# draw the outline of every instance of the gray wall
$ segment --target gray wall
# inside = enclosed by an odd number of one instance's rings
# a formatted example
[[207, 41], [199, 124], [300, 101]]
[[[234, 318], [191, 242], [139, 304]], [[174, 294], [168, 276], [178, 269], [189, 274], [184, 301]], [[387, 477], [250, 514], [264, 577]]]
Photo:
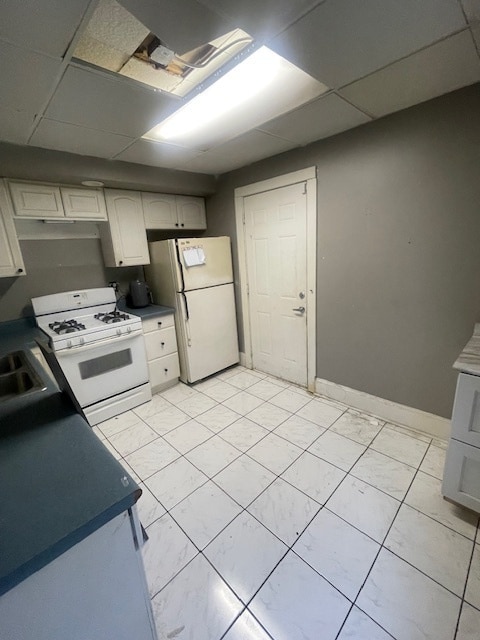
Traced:
[[209, 234], [227, 234], [235, 238], [233, 188], [316, 164], [318, 181], [317, 328], [317, 376], [362, 391], [446, 417], [451, 415], [456, 376], [451, 367], [480, 317], [480, 85], [475, 85], [296, 151], [289, 152], [222, 176], [216, 194], [207, 201]]

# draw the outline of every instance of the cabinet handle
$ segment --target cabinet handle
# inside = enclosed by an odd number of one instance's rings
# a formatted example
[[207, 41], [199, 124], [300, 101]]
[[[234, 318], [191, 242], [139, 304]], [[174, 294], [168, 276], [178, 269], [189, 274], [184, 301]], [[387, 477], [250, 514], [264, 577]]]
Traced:
[[162, 322], [160, 320], [158, 323], [157, 321], [157, 324], [160, 328], [162, 326]]
[[181, 223], [181, 227], [184, 227], [184, 223]]
[[168, 372], [168, 368], [166, 368], [163, 370], [167, 373]]
[[23, 269], [22, 268], [18, 268], [17, 271], [17, 273], [23, 273]]
[[164, 347], [165, 346], [165, 342], [161, 342], [161, 346]]
[[121, 259], [119, 262], [119, 265], [122, 265], [123, 263], [123, 262]]
[[177, 223], [175, 223], [175, 226], [177, 227], [180, 225]]

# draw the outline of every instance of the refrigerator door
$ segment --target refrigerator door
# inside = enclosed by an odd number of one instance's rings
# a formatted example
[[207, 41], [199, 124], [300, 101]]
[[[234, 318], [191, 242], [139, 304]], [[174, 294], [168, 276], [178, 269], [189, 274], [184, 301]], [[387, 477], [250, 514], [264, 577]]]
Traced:
[[233, 283], [219, 286], [182, 293], [177, 293], [177, 312], [176, 316], [177, 330], [177, 336], [179, 340], [180, 374], [180, 379], [185, 382], [195, 382], [239, 362], [238, 342]]
[[177, 291], [191, 291], [202, 288], [216, 286], [233, 282], [232, 260], [231, 256], [230, 237], [221, 237], [189, 238], [176, 240], [177, 254], [177, 263], [176, 268], [180, 286]]

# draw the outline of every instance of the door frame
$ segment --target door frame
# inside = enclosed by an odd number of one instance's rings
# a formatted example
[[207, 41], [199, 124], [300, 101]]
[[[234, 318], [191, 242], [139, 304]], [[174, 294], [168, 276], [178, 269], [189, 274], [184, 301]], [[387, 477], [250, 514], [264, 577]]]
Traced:
[[235, 217], [237, 237], [237, 250], [239, 263], [240, 309], [244, 334], [244, 363], [247, 368], [252, 368], [252, 346], [248, 286], [248, 278], [246, 254], [245, 219], [244, 198], [253, 195], [303, 182], [306, 183], [306, 236], [307, 257], [306, 266], [307, 288], [307, 389], [313, 393], [315, 389], [316, 365], [316, 260], [317, 238], [317, 190], [316, 167], [311, 167], [234, 189]]

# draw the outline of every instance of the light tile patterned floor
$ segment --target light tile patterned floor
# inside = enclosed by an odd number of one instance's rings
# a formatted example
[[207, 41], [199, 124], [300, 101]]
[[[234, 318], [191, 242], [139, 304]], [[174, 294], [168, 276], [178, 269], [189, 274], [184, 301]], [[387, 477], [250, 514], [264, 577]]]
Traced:
[[480, 539], [478, 517], [441, 499], [440, 490], [446, 444], [327, 400], [258, 372], [236, 367], [191, 388], [182, 384], [154, 397], [151, 402], [99, 425], [94, 430], [144, 490], [137, 507], [149, 537], [142, 553], [160, 640], [315, 640], [480, 640]]

